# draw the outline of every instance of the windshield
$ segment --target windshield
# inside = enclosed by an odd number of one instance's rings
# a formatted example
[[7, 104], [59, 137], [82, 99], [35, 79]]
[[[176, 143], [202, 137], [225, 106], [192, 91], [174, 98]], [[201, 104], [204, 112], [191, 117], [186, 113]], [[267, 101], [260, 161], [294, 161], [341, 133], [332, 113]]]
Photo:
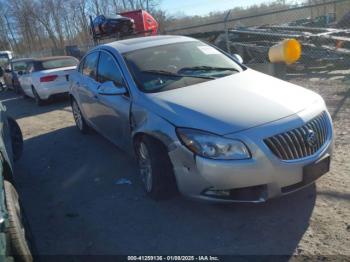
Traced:
[[124, 17], [118, 14], [112, 14], [108, 16], [105, 18], [110, 19], [118, 19]]
[[124, 57], [138, 87], [144, 92], [156, 92], [179, 88], [223, 77], [243, 71], [243, 67], [226, 55], [214, 48], [200, 41], [195, 41], [191, 42], [186, 42], [153, 47], [134, 51], [125, 54]]
[[78, 60], [72, 57], [73, 58], [65, 58], [55, 59], [43, 61], [41, 63], [41, 70], [53, 69], [55, 68], [68, 67], [75, 66], [78, 64]]
[[3, 53], [1, 54], [0, 55], [0, 66], [3, 66], [4, 64], [8, 63], [9, 59], [9, 58], [8, 54]]

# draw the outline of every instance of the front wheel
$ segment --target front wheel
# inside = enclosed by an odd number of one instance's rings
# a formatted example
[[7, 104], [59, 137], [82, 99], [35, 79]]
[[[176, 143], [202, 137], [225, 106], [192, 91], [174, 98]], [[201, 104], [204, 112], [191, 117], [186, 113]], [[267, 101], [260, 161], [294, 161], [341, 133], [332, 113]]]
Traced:
[[176, 185], [174, 177], [171, 163], [166, 150], [159, 142], [149, 137], [145, 137], [136, 143], [136, 155], [139, 167], [139, 171], [144, 188], [147, 194], [152, 198], [156, 200], [167, 198], [171, 196], [175, 191]]

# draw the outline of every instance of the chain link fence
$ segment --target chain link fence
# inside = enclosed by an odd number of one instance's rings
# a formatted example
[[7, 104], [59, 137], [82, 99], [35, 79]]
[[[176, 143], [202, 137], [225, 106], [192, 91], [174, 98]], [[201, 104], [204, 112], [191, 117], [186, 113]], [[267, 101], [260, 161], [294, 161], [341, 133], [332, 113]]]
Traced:
[[[163, 33], [189, 36], [206, 41], [232, 54], [236, 53], [243, 57], [244, 63], [249, 65], [260, 64], [269, 64], [268, 53], [269, 48], [285, 39], [294, 38], [302, 44], [302, 55], [300, 60], [292, 66], [304, 69], [309, 67], [322, 66], [330, 64], [337, 68], [350, 68], [350, 0], [337, 0], [333, 1], [317, 0], [309, 0], [309, 4], [297, 5], [290, 5], [286, 9], [286, 5], [266, 6], [244, 9], [233, 9], [225, 13], [220, 13], [206, 17], [191, 17], [180, 19], [176, 19], [176, 23], [170, 24]], [[30, 53], [21, 54], [21, 57], [39, 57], [57, 55], [70, 55], [80, 58], [94, 45], [92, 41], [83, 45], [75, 45], [67, 46], [63, 49], [48, 49]]]
[[233, 9], [225, 14], [218, 15], [206, 20], [200, 19], [191, 24], [189, 21], [183, 21], [184, 25], [179, 24], [175, 27], [168, 27], [165, 32], [168, 34], [185, 35], [197, 38], [215, 45], [232, 54], [235, 53], [241, 55], [246, 64], [269, 63], [268, 54], [269, 48], [285, 39], [294, 38], [298, 40], [302, 46], [302, 55], [300, 60], [297, 65], [307, 67], [331, 63], [338, 67], [350, 68], [350, 0], [340, 0], [336, 1], [308, 1], [313, 4], [301, 5], [292, 5], [287, 8], [283, 7], [269, 8], [261, 12], [263, 8], [257, 9], [238, 10]]

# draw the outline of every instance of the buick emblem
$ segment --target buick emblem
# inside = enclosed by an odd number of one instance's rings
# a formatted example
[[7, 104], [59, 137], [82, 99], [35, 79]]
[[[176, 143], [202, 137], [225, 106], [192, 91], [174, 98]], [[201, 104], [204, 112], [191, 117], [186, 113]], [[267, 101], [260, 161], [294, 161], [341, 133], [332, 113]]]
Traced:
[[318, 141], [316, 134], [313, 130], [309, 129], [308, 129], [306, 133], [305, 137], [307, 144], [311, 147], [315, 147], [317, 144], [317, 139]]

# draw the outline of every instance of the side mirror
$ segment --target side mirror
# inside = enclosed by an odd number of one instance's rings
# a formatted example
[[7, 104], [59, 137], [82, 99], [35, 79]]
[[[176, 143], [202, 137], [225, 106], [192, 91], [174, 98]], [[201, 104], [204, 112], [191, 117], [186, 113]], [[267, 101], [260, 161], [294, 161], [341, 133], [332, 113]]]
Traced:
[[23, 71], [18, 71], [18, 75], [22, 76], [24, 73]]
[[238, 62], [242, 64], [243, 62], [243, 58], [238, 54], [233, 54], [232, 57], [233, 55], [233, 59], [234, 59]]
[[107, 81], [100, 85], [100, 86], [98, 89], [98, 93], [101, 95], [122, 95], [127, 93], [127, 91], [125, 87], [123, 86], [117, 86], [111, 81]]

